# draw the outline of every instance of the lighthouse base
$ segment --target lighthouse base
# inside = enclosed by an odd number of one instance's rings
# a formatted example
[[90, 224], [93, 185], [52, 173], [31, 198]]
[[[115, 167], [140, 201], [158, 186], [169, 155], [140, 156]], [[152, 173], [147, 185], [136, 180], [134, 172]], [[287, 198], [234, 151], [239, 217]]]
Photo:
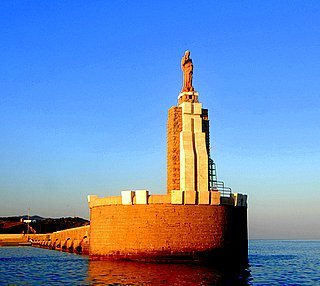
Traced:
[[219, 263], [225, 261], [246, 261], [248, 244], [247, 235], [247, 208], [224, 205], [183, 205], [161, 204], [150, 204], [148, 205], [102, 205], [90, 208], [90, 245], [89, 254], [91, 259], [131, 260], [167, 262], [174, 261], [186, 261]]

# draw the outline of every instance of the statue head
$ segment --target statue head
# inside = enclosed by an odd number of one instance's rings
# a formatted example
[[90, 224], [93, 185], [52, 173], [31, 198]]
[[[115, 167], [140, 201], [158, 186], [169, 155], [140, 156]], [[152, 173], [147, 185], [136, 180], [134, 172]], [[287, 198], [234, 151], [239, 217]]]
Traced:
[[185, 57], [188, 58], [190, 57], [190, 52], [191, 51], [187, 50], [185, 52]]

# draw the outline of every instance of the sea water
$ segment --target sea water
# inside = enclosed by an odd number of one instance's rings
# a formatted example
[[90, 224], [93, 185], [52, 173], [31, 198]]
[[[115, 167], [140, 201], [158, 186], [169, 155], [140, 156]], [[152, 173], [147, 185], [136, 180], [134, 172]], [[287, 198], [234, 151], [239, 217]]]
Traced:
[[88, 257], [63, 252], [31, 247], [0, 247], [0, 285], [127, 285], [252, 285], [320, 285], [320, 241], [258, 240], [249, 240], [249, 265], [237, 268], [226, 265], [219, 267], [212, 267], [187, 264], [167, 264], [103, 261], [89, 261]]

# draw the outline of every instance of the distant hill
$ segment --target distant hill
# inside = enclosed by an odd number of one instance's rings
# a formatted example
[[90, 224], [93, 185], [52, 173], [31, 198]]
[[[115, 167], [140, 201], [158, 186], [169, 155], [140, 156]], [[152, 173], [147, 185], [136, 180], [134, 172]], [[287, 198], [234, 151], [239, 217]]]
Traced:
[[[0, 217], [0, 221], [20, 221], [22, 219], [28, 219], [28, 215], [21, 215], [23, 216], [18, 216], [4, 217]], [[30, 220], [44, 220], [49, 218], [45, 218], [38, 215], [32, 215], [34, 216], [30, 216]]]
[[[29, 219], [32, 220], [45, 220], [46, 218], [36, 215], [33, 215], [32, 217], [31, 215]], [[19, 218], [28, 219], [28, 215], [24, 215]]]
[[[87, 225], [89, 224], [89, 221], [85, 219], [77, 217], [50, 218], [44, 218], [40, 216], [34, 215], [29, 218], [32, 222], [29, 225], [29, 233], [50, 233], [55, 231]], [[20, 220], [28, 218], [27, 214], [22, 216], [10, 217], [0, 217], [0, 233], [27, 233], [28, 229], [28, 225]]]

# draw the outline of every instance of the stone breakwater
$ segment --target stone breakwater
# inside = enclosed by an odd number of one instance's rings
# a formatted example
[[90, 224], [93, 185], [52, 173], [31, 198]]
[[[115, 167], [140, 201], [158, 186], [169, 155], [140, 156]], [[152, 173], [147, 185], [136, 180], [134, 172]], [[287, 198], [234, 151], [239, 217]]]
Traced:
[[32, 246], [45, 248], [80, 254], [89, 254], [89, 241], [90, 225], [74, 228], [68, 229], [51, 233], [45, 234], [33, 234], [28, 236], [28, 240], [31, 242]]
[[140, 192], [147, 195], [147, 191], [137, 191], [132, 193], [123, 192], [123, 196], [118, 197], [100, 198], [96, 196], [90, 197], [90, 226], [86, 226], [68, 229], [47, 234], [37, 234], [29, 235], [29, 240], [33, 246], [81, 254], [88, 254], [92, 260], [110, 259], [115, 260], [170, 261], [206, 261], [221, 263], [225, 261], [243, 261], [247, 259], [247, 207], [245, 203], [240, 204], [239, 198], [240, 194], [218, 201], [212, 200], [213, 205], [194, 205], [174, 204], [170, 203], [170, 195], [159, 195], [142, 197], [136, 196]]
[[30, 243], [28, 240], [28, 236], [23, 234], [0, 234], [0, 246], [15, 246], [30, 245]]

